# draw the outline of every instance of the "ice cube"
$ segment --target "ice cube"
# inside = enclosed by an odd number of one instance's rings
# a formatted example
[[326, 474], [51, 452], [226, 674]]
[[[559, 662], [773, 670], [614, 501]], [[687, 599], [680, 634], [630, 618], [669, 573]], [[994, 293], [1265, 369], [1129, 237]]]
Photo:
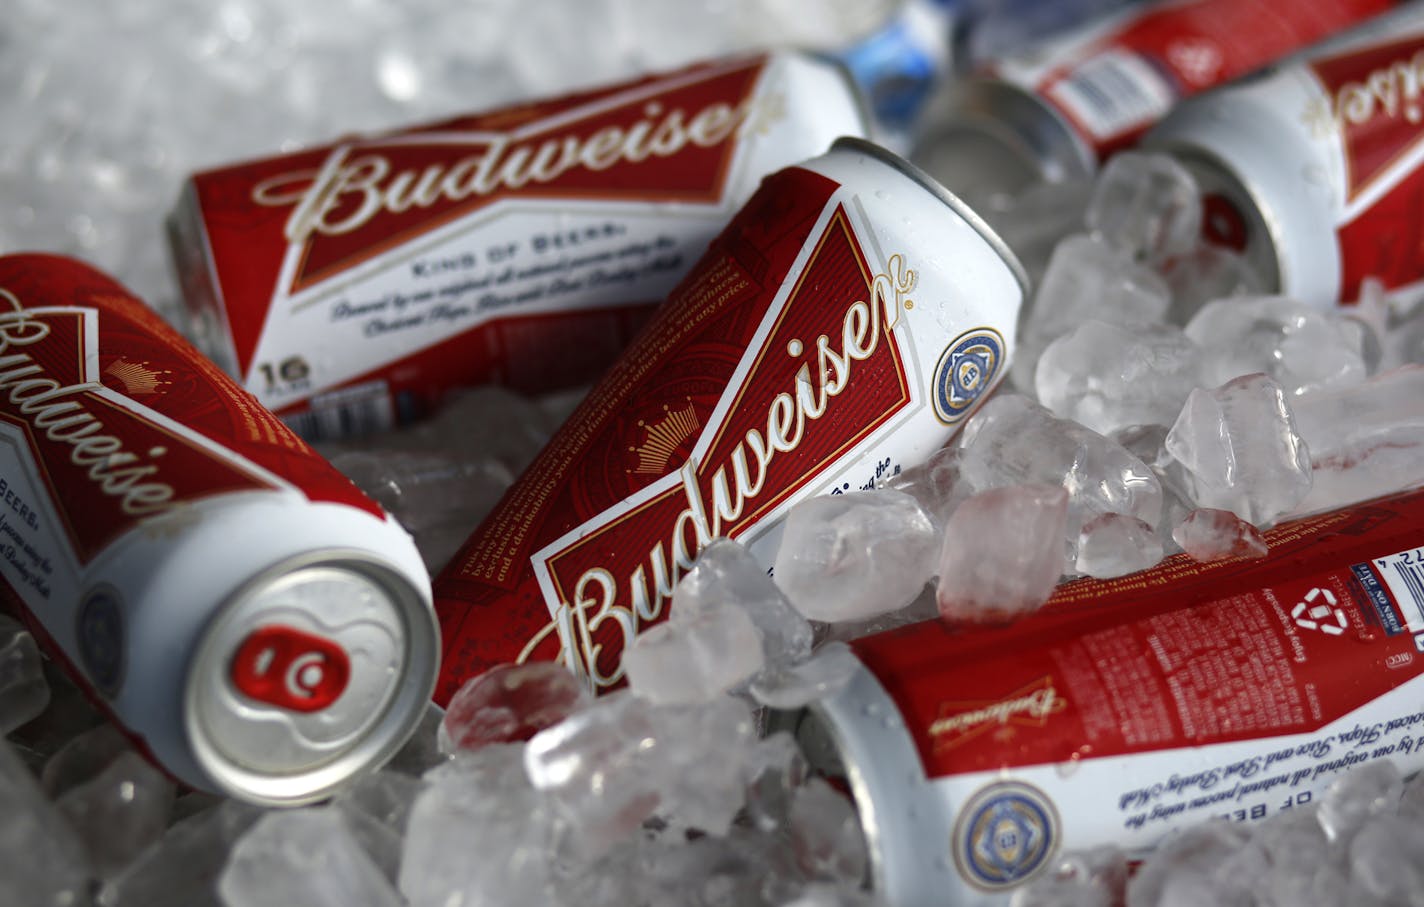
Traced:
[[1141, 261], [1160, 262], [1188, 252], [1197, 244], [1201, 231], [1202, 197], [1196, 180], [1186, 168], [1168, 153], [1125, 151], [1111, 157], [1096, 177], [1093, 194], [1085, 217], [1088, 228], [1110, 245]]
[[462, 755], [427, 774], [427, 784], [415, 800], [410, 813], [399, 874], [399, 888], [411, 907], [472, 907], [551, 903], [551, 859], [560, 826], [546, 799], [530, 787], [523, 770], [524, 744], [493, 744]]
[[1323, 874], [1338, 874], [1338, 854], [1331, 851], [1330, 844], [1316, 818], [1314, 807], [1299, 806], [1277, 813], [1260, 825], [1245, 846], [1242, 853], [1253, 852], [1249, 860], [1251, 864], [1269, 868], [1259, 874], [1253, 888], [1259, 901], [1265, 904], [1315, 904], [1317, 889], [1334, 884], [1330, 878], [1319, 878]]
[[439, 740], [445, 710], [432, 702], [428, 702], [413, 734], [386, 765], [387, 769], [414, 777], [418, 777], [449, 758], [448, 754], [441, 752]]
[[750, 751], [747, 764], [747, 810], [750, 820], [761, 831], [771, 833], [784, 826], [788, 818], [793, 794], [807, 779], [808, 766], [805, 758], [793, 737], [787, 731], [778, 731], [754, 743]]
[[938, 535], [933, 522], [912, 496], [888, 488], [875, 491], [821, 496], [802, 501], [788, 513], [772, 576], [792, 604], [807, 618], [828, 622], [861, 619], [901, 608], [917, 596], [933, 574]]
[[[8, 740], [36, 774], [43, 773], [45, 765], [76, 738], [87, 732], [110, 723], [108, 719], [97, 710], [86, 694], [63, 669], [49, 659], [42, 659], [42, 672], [50, 693], [50, 701], [44, 712], [9, 734]], [[46, 786], [46, 793], [53, 797], [55, 791]]]
[[49, 796], [56, 797], [98, 775], [121, 754], [132, 749], [132, 745], [115, 725], [104, 723], [75, 736], [55, 753], [45, 764], [40, 776], [42, 786]]
[[1296, 507], [1297, 513], [1311, 513], [1334, 509], [1382, 495], [1424, 484], [1424, 366], [1410, 365], [1390, 370], [1359, 384], [1304, 394], [1291, 402], [1299, 435], [1310, 452], [1313, 482], [1310, 492]]
[[1297, 433], [1295, 421], [1281, 386], [1266, 375], [1256, 374], [1239, 377], [1217, 388], [1193, 390], [1166, 440], [1166, 449], [1185, 470], [1194, 502], [1200, 507], [1229, 510], [1255, 526], [1266, 526], [1296, 507], [1311, 488], [1311, 467], [1308, 450]]
[[32, 635], [21, 623], [5, 615], [0, 615], [0, 736], [5, 736], [42, 714], [50, 702], [50, 689], [45, 679], [40, 655]]
[[1424, 827], [1417, 820], [1394, 814], [1375, 816], [1361, 828], [1350, 842], [1348, 850], [1351, 875], [1369, 892], [1389, 904], [1419, 904], [1424, 890]]
[[1064, 560], [1064, 539], [1068, 508], [1068, 493], [1059, 485], [1030, 484], [1000, 487], [973, 496], [956, 510], [946, 526], [940, 565], [937, 599], [941, 617], [952, 620], [996, 620], [1015, 617], [1038, 608], [1048, 598], [1061, 573]]
[[523, 664], [498, 665], [465, 682], [448, 703], [438, 733], [438, 744], [441, 752], [449, 754], [461, 749], [471, 750], [494, 743], [507, 743], [527, 740], [540, 730], [557, 723], [586, 703], [591, 696], [571, 673], [561, 665], [550, 662], [531, 662]]
[[66, 791], [56, 802], [85, 844], [91, 865], [100, 878], [113, 877], [146, 848], [158, 840], [166, 829], [176, 793], [174, 784], [136, 752], [126, 751], [121, 753], [96, 776]]
[[1207, 303], [1230, 297], [1264, 293], [1266, 289], [1258, 273], [1242, 255], [1217, 245], [1201, 242], [1195, 248], [1172, 258], [1159, 267], [1170, 289], [1172, 301], [1166, 319], [1174, 325], [1185, 325]]
[[1230, 511], [1207, 508], [1191, 510], [1172, 531], [1172, 538], [1188, 556], [1202, 563], [1233, 557], [1253, 559], [1265, 557], [1268, 551], [1266, 542], [1258, 529]]
[[403, 840], [410, 812], [415, 799], [423, 788], [421, 780], [399, 772], [384, 770], [362, 776], [343, 789], [330, 803], [341, 811], [346, 825], [362, 848], [393, 886], [398, 885], [398, 872], [404, 844]]
[[660, 708], [653, 763], [660, 785], [658, 815], [671, 826], [714, 835], [725, 835], [744, 804], [756, 737], [755, 725], [749, 705], [741, 699], [725, 696], [693, 708], [671, 707]]
[[604, 850], [627, 836], [651, 816], [661, 800], [653, 769], [659, 737], [658, 710], [627, 690], [607, 695], [562, 722], [533, 736], [523, 756], [526, 773], [534, 788], [547, 792], [558, 811], [591, 842], [602, 842]]
[[1032, 390], [1039, 356], [1050, 342], [1087, 320], [1094, 319], [1121, 325], [1162, 322], [1170, 302], [1170, 293], [1163, 279], [1150, 269], [1137, 264], [1120, 251], [1091, 236], [1078, 234], [1061, 241], [1056, 247], [1037, 290], [1024, 314], [1012, 374], [1016, 387]]
[[[1164, 838], [1153, 855], [1127, 883], [1127, 904], [1131, 907], [1149, 907], [1155, 905], [1186, 907], [1218, 902], [1217, 898], [1228, 893], [1213, 884], [1213, 878], [1246, 843], [1251, 833], [1246, 828], [1218, 819], [1178, 830]], [[1234, 905], [1240, 897], [1226, 902]]]
[[1351, 769], [1332, 782], [1321, 799], [1317, 817], [1328, 838], [1333, 842], [1345, 843], [1373, 817], [1397, 809], [1404, 791], [1404, 780], [1399, 768], [1389, 758], [1377, 758]]
[[1203, 381], [1206, 386], [1219, 385], [1246, 374], [1264, 373], [1276, 380], [1291, 398], [1309, 391], [1357, 383], [1368, 375], [1355, 334], [1342, 326], [1340, 320], [1284, 296], [1244, 296], [1213, 301], [1202, 308], [1185, 327], [1185, 333], [1204, 351]]
[[1122, 902], [1128, 873], [1127, 855], [1116, 846], [1106, 845], [1089, 850], [1068, 851], [1060, 855], [1048, 870], [1014, 891], [1010, 907], [1112, 907]]
[[1076, 567], [1079, 573], [1098, 578], [1108, 578], [1125, 575], [1151, 566], [1162, 559], [1163, 547], [1152, 525], [1129, 515], [1113, 513], [1098, 515], [1082, 527], [1077, 546]]
[[337, 810], [325, 807], [270, 812], [251, 827], [234, 846], [217, 884], [226, 907], [270, 907], [275, 904], [300, 904], [306, 907], [401, 907], [401, 898], [357, 843]]
[[585, 857], [595, 857], [630, 835], [655, 812], [668, 823], [716, 834], [723, 834], [743, 801], [755, 730], [747, 704], [727, 696], [693, 706], [655, 706], [627, 691], [612, 694], [530, 739], [525, 757], [526, 774], [536, 789], [546, 792], [571, 829], [568, 847]]
[[705, 605], [683, 616], [677, 613], [675, 603], [671, 619], [642, 632], [623, 653], [622, 666], [631, 688], [648, 701], [661, 704], [705, 702], [747, 681], [762, 669], [765, 664], [760, 633], [746, 610], [731, 604]]
[[1083, 524], [1097, 515], [1111, 512], [1128, 514], [1155, 525], [1161, 513], [1162, 495], [1160, 483], [1152, 469], [1113, 441], [1073, 421], [1055, 418], [1049, 411], [1021, 395], [999, 393], [986, 402], [961, 432], [961, 475], [977, 492], [1013, 484], [1061, 484], [1070, 494], [1067, 526], [1074, 539]]
[[233, 844], [264, 813], [259, 808], [228, 799], [216, 807], [200, 812], [174, 824], [154, 847], [147, 849], [117, 877], [107, 882], [100, 892], [99, 901], [104, 907], [219, 907], [217, 881]]
[[885, 903], [872, 892], [866, 892], [856, 888], [823, 882], [809, 884], [792, 900], [785, 902], [781, 907], [881, 907]]
[[1191, 390], [1201, 384], [1201, 350], [1178, 328], [1167, 325], [1118, 325], [1091, 319], [1053, 340], [1040, 358], [1036, 375], [1036, 389], [1039, 401], [1060, 418], [1070, 419], [1104, 435], [1132, 424], [1171, 424]]
[[929, 459], [889, 478], [881, 487], [906, 493], [915, 498], [924, 510], [940, 526], [956, 506], [973, 492], [961, 478], [959, 464], [963, 450], [957, 445], [950, 445], [937, 450]]
[[750, 691], [758, 703], [777, 709], [791, 709], [805, 706], [840, 690], [861, 665], [844, 642], [832, 641], [822, 646], [808, 662], [773, 672], [766, 672], [753, 681]]
[[799, 864], [810, 878], [856, 884], [864, 877], [868, 859], [864, 835], [854, 805], [820, 778], [813, 778], [793, 794], [789, 815], [789, 831]]
[[768, 668], [775, 668], [803, 661], [810, 654], [813, 634], [809, 622], [795, 609], [768, 575], [766, 570], [742, 545], [727, 539], [715, 539], [700, 552], [694, 565], [676, 586], [670, 608], [672, 619], [677, 620], [711, 606], [730, 604], [746, 612], [760, 633], [763, 654]]
[[0, 904], [45, 907], [64, 907], [80, 903], [87, 895], [90, 873], [83, 844], [60, 812], [48, 801], [28, 768], [8, 743], [0, 740]]

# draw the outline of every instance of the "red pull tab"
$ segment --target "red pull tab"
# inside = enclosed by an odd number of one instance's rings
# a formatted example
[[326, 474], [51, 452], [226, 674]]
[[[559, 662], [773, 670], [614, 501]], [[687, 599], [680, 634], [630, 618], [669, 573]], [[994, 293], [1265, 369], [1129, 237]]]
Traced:
[[232, 662], [231, 677], [237, 689], [250, 698], [293, 711], [314, 712], [330, 706], [344, 691], [350, 678], [350, 662], [347, 653], [333, 641], [285, 625], [266, 625], [253, 630], [238, 649]]

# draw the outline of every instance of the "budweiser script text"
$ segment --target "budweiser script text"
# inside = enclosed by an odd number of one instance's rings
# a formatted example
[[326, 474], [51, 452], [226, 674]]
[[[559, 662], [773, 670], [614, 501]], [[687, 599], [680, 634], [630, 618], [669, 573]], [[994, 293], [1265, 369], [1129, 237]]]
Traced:
[[1337, 127], [1345, 125], [1363, 125], [1379, 114], [1394, 119], [1402, 118], [1410, 124], [1419, 124], [1424, 113], [1420, 106], [1421, 91], [1424, 87], [1424, 49], [1405, 59], [1398, 59], [1386, 66], [1375, 69], [1363, 80], [1347, 82], [1336, 91], [1325, 122]]
[[117, 499], [124, 515], [150, 518], [175, 508], [173, 486], [148, 479], [159, 471], [159, 467], [142, 459], [162, 456], [162, 448], [153, 448], [141, 454], [126, 450], [123, 441], [115, 435], [104, 433], [104, 423], [81, 403], [83, 396], [102, 387], [97, 381], [63, 385], [44, 374], [45, 369], [26, 352], [12, 352], [12, 348], [32, 346], [48, 337], [52, 328], [38, 316], [55, 311], [83, 315], [83, 309], [24, 309], [11, 292], [0, 288], [0, 298], [10, 307], [0, 312], [0, 391], [15, 408], [11, 412], [25, 418], [34, 431], [54, 442], [68, 446], [70, 462], [83, 469], [104, 494]]
[[551, 182], [577, 167], [599, 172], [624, 162], [637, 164], [653, 157], [672, 157], [691, 144], [709, 149], [728, 139], [741, 127], [757, 123], [759, 109], [780, 103], [779, 95], [751, 99], [735, 107], [719, 101], [690, 114], [681, 108], [666, 110], [656, 100], [642, 107], [643, 117], [627, 126], [606, 126], [585, 137], [566, 135], [540, 139], [527, 128], [516, 133], [470, 133], [446, 137], [422, 136], [423, 143], [452, 142], [452, 147], [479, 146], [481, 150], [445, 164], [432, 164], [420, 169], [395, 169], [388, 157], [376, 152], [361, 153], [359, 146], [346, 145], [335, 149], [318, 172], [307, 170], [279, 175], [257, 185], [252, 192], [253, 201], [264, 206], [296, 205], [285, 226], [285, 236], [293, 244], [305, 243], [314, 233], [331, 236], [353, 232], [381, 214], [399, 214], [410, 210]]
[[[677, 473], [685, 505], [659, 540], [622, 582], [607, 565], [586, 569], [572, 582], [573, 600], [550, 603], [551, 622], [532, 638], [518, 658], [523, 662], [551, 632], [558, 635], [562, 660], [596, 689], [616, 685], [623, 676], [621, 665], [605, 672], [597, 661], [610, 637], [624, 650], [642, 627], [659, 619], [681, 575], [691, 568], [700, 550], [716, 537], [737, 537], [757, 524], [745, 516], [747, 505], [765, 491], [768, 468], [778, 453], [790, 453], [800, 445], [810, 424], [823, 417], [832, 399], [849, 387], [854, 363], [871, 357], [884, 333], [888, 343], [917, 280], [901, 254], [892, 254], [884, 271], [870, 280], [870, 301], [856, 300], [845, 309], [838, 339], [822, 334], [809, 346], [798, 339], [788, 342], [785, 353], [794, 358], [806, 357], [794, 374], [794, 387], [776, 394], [765, 406], [764, 428], [749, 427], [725, 462], [716, 464], [705, 487], [701, 480], [706, 466], [698, 457], [701, 441]], [[581, 534], [624, 517], [619, 508], [612, 508], [581, 529]], [[563, 548], [559, 542], [533, 555], [536, 568], [543, 567]], [[815, 478], [804, 474], [789, 484], [796, 488]], [[714, 436], [717, 426], [708, 425], [701, 438]], [[737, 388], [728, 387], [723, 399], [734, 396]]]

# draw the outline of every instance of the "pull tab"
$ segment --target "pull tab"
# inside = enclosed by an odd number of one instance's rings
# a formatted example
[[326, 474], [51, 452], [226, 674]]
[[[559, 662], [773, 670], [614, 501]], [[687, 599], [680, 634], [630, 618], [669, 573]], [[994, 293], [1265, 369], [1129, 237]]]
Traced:
[[338, 644], [322, 637], [285, 625], [266, 625], [253, 630], [238, 649], [231, 665], [231, 679], [239, 691], [250, 698], [293, 711], [312, 712], [326, 708], [338, 699], [348, 684], [351, 669], [348, 655]]

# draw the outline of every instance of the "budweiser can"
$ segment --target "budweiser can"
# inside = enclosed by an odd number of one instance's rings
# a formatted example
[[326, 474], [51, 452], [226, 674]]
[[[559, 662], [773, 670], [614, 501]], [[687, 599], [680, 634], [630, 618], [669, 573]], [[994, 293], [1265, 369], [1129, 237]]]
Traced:
[[1266, 534], [1271, 553], [1266, 560], [1230, 559], [1203, 565], [1178, 554], [1141, 573], [1106, 581], [1086, 579], [1062, 585], [1042, 612], [1012, 625], [966, 631], [934, 620], [852, 642], [860, 666], [846, 687], [802, 713], [778, 716], [773, 725], [792, 727], [815, 765], [846, 780], [857, 804], [871, 854], [873, 885], [895, 907], [1008, 904], [1012, 890], [1042, 872], [1060, 851], [1113, 844], [1143, 858], [1168, 831], [1214, 818], [1253, 823], [1310, 802], [1339, 774], [1370, 759], [1391, 758], [1406, 772], [1424, 767], [1424, 491], [1280, 525]]
[[1424, 7], [1414, 3], [1253, 78], [1223, 88], [1183, 105], [1146, 137], [1144, 144], [1171, 152], [1194, 172], [1206, 195], [1206, 238], [1242, 252], [1269, 288], [1320, 306], [1358, 299], [1362, 280], [1374, 275], [1390, 287], [1410, 287], [1424, 280], [1424, 167], [1424, 134], [1419, 123], [1424, 113]]
[[987, 63], [976, 76], [950, 84], [926, 116], [937, 125], [924, 136], [916, 156], [930, 172], [955, 191], [1013, 191], [1032, 181], [1088, 178], [1107, 155], [1133, 143], [1180, 100], [1241, 75], [1390, 8], [1392, 0], [1163, 0], [1135, 4], [1023, 51]]
[[663, 618], [675, 583], [710, 539], [736, 538], [769, 564], [776, 550], [779, 521], [791, 505], [812, 496], [868, 487], [940, 447], [1004, 374], [1026, 281], [1019, 263], [979, 218], [923, 174], [877, 145], [842, 138], [827, 154], [770, 176], [637, 338], [475, 532], [436, 580], [436, 608], [442, 622], [445, 660], [435, 698], [443, 702], [468, 678], [499, 662], [560, 659], [595, 691], [621, 682], [621, 653], [638, 632]]
[[590, 382], [608, 365], [766, 174], [820, 152], [838, 135], [864, 134], [868, 124], [853, 87], [839, 65], [797, 52], [779, 53], [714, 63], [594, 91], [199, 173], [188, 182], [169, 224], [173, 254], [200, 346], [299, 433], [313, 439], [384, 429], [429, 409], [441, 394], [458, 385], [495, 382], [533, 393]]
[[421, 717], [436, 675], [438, 636], [423, 564], [408, 534], [273, 416], [117, 283], [77, 261], [40, 254], [0, 257], [0, 554], [0, 591], [55, 656], [157, 762], [187, 784], [266, 804], [294, 804], [323, 798], [348, 777], [393, 755]]

